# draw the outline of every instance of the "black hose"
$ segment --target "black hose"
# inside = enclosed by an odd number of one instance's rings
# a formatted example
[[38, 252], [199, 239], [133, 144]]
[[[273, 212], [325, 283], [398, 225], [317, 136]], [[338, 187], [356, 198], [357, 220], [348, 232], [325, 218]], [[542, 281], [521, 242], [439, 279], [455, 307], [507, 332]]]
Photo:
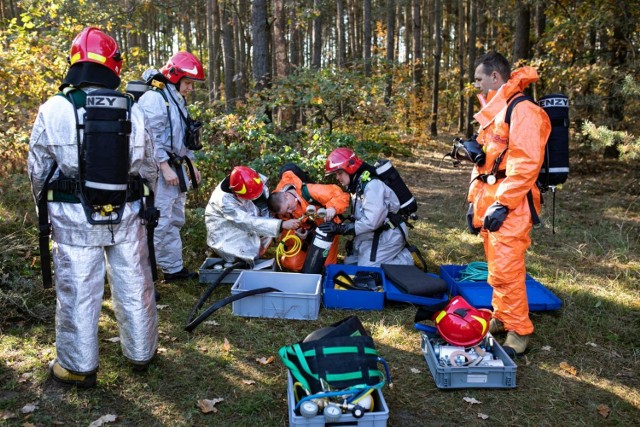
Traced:
[[[210, 296], [215, 289], [227, 275], [237, 268], [242, 267], [247, 265], [245, 261], [238, 261], [229, 266], [222, 270], [220, 274], [216, 280], [209, 285], [197, 302], [192, 308], [188, 317], [187, 322], [187, 327], [193, 322], [197, 312], [201, 309], [204, 304]], [[202, 321], [201, 319], [200, 321], [190, 329], [184, 328], [189, 331], [190, 331]]]

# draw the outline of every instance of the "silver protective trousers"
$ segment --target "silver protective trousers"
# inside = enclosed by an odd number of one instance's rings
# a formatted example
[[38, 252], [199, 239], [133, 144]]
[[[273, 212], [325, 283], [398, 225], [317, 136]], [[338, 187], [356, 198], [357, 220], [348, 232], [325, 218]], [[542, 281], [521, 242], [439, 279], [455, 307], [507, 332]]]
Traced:
[[148, 247], [144, 238], [111, 246], [77, 246], [53, 242], [53, 255], [57, 298], [56, 317], [56, 344], [57, 358], [61, 366], [75, 373], [84, 374], [95, 372], [99, 366], [98, 347], [98, 324], [103, 299], [105, 272], [111, 288], [113, 311], [118, 324], [121, 347], [125, 357], [132, 362], [143, 363], [152, 359], [156, 353], [158, 340], [158, 325], [153, 282], [149, 265]]

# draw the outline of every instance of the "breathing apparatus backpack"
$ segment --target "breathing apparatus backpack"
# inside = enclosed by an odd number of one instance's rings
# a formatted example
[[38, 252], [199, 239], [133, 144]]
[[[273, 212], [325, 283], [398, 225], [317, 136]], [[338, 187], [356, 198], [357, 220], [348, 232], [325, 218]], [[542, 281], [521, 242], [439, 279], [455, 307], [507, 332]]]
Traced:
[[512, 112], [516, 105], [523, 101], [528, 101], [533, 102], [540, 106], [548, 116], [552, 126], [550, 134], [548, 138], [545, 150], [544, 161], [537, 180], [537, 184], [541, 191], [545, 192], [549, 190], [555, 191], [555, 187], [566, 182], [569, 171], [569, 102], [568, 97], [562, 94], [552, 94], [541, 97], [537, 102], [531, 98], [526, 96], [522, 96], [514, 98], [507, 108], [504, 122], [510, 125]]
[[[549, 191], [553, 194], [552, 213], [552, 231], [555, 235], [555, 201], [556, 189], [567, 181], [569, 170], [569, 102], [568, 97], [562, 94], [550, 94], [540, 98], [537, 102], [531, 98], [523, 95], [513, 99], [508, 106], [505, 117], [505, 122], [510, 126], [512, 112], [517, 104], [524, 101], [534, 102], [544, 110], [551, 122], [551, 131], [546, 144], [543, 164], [539, 173], [536, 184], [542, 193]], [[533, 207], [532, 198], [529, 191], [528, 197], [534, 224], [541, 223]]]
[[[99, 89], [87, 94], [81, 90], [74, 90], [62, 92], [73, 105], [77, 123], [78, 163], [78, 175], [75, 179], [77, 194], [90, 224], [120, 224], [127, 199], [129, 184], [129, 138], [131, 131], [130, 113], [132, 101], [128, 96], [111, 89]], [[79, 123], [78, 109], [84, 106], [85, 110], [83, 124]], [[60, 186], [61, 181], [57, 180]]]
[[417, 201], [397, 170], [393, 165], [390, 160], [384, 159], [378, 159], [374, 165], [377, 177], [389, 187], [396, 195], [400, 202], [400, 209], [398, 213], [407, 221], [411, 219], [415, 220], [418, 218], [416, 214], [418, 208]]

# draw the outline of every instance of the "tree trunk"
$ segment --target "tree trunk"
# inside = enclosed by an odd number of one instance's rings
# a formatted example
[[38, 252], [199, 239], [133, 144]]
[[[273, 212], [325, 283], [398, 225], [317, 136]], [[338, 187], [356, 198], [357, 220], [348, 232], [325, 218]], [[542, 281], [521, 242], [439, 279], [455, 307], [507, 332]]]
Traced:
[[531, 26], [530, 11], [529, 5], [526, 0], [518, 0], [516, 8], [516, 18], [514, 40], [513, 63], [515, 63], [519, 60], [524, 59], [529, 59], [530, 43], [530, 39], [529, 35]]
[[269, 35], [268, 28], [266, 0], [252, 0], [252, 28], [253, 50], [253, 76], [256, 83], [256, 90], [260, 91], [268, 85], [270, 80], [269, 75], [269, 63], [268, 40]]
[[420, 9], [420, 0], [412, 0], [412, 18], [413, 40], [413, 79], [416, 90], [417, 97], [422, 100], [423, 73], [422, 60], [422, 48], [421, 29], [422, 25]]
[[221, 15], [222, 20], [221, 24], [223, 32], [222, 37], [223, 37], [224, 67], [224, 80], [225, 102], [225, 107], [227, 112], [233, 112], [235, 109], [235, 98], [236, 98], [234, 85], [235, 67], [234, 47], [233, 38], [233, 32], [230, 21], [229, 7], [226, 3], [223, 7]]
[[386, 55], [388, 71], [386, 81], [385, 95], [384, 99], [385, 105], [389, 106], [391, 101], [393, 77], [393, 72], [395, 61], [395, 36], [396, 14], [396, 9], [395, 0], [387, 0], [387, 30], [386, 51]]
[[240, 1], [234, 17], [235, 40], [236, 55], [236, 74], [234, 77], [236, 84], [236, 95], [238, 100], [244, 100], [246, 96], [247, 84], [247, 54], [245, 40], [245, 27], [243, 18], [247, 16], [247, 5], [245, 1]]
[[[609, 80], [608, 94], [606, 105], [606, 112], [608, 117], [609, 127], [613, 130], [621, 130], [624, 122], [625, 97], [620, 96], [621, 79], [624, 78], [619, 70], [624, 69], [627, 61], [628, 49], [627, 41], [630, 40], [630, 27], [622, 17], [629, 16], [629, 8], [628, 3], [624, 2], [621, 7], [620, 14], [620, 18], [615, 21], [613, 28], [612, 36], [609, 40], [609, 46], [610, 54], [609, 65], [614, 71], [613, 78]], [[620, 154], [617, 140], [613, 145], [605, 147], [604, 154], [604, 158], [618, 158]]]
[[[465, 127], [464, 102], [465, 74], [464, 68], [465, 40], [464, 36], [459, 36], [458, 39], [459, 46], [458, 47], [458, 61], [459, 73], [460, 71], [458, 86], [459, 94], [458, 117], [458, 131], [463, 132]], [[458, 0], [458, 15], [457, 34], [461, 35], [465, 34], [465, 13], [464, 0]]]
[[536, 51], [538, 56], [542, 56], [544, 54], [545, 50], [542, 39], [546, 25], [546, 7], [545, 0], [538, 0], [535, 4], [535, 12], [536, 44]]
[[438, 99], [439, 95], [440, 64], [442, 53], [442, 7], [441, 0], [434, 0], [434, 12], [435, 42], [433, 78], [433, 88], [432, 109], [430, 130], [431, 132], [431, 136], [437, 136]]
[[336, 0], [336, 19], [337, 41], [337, 50], [336, 57], [337, 59], [336, 64], [339, 69], [345, 67], [346, 53], [345, 31], [344, 16], [344, 0]]
[[412, 6], [410, 2], [407, 2], [404, 9], [404, 44], [405, 50], [404, 55], [405, 63], [409, 63], [412, 59], [411, 49], [412, 45], [411, 44], [413, 27], [412, 14]]
[[[477, 0], [468, 0], [469, 10], [469, 25], [468, 48], [469, 65], [468, 70], [471, 81], [474, 81], [475, 70], [476, 52], [475, 43], [476, 45], [476, 33], [477, 11]], [[467, 114], [466, 133], [466, 137], [469, 138], [472, 136], [474, 130], [472, 124], [474, 102], [471, 96], [467, 100]]]
[[321, 0], [314, 0], [314, 8], [319, 15], [314, 19], [313, 24], [313, 43], [312, 66], [313, 69], [320, 69], [321, 65], [322, 45], [322, 15]]
[[371, 75], [371, 37], [372, 33], [371, 22], [371, 0], [364, 0], [363, 19], [363, 53], [364, 73], [367, 78]]
[[215, 95], [216, 89], [214, 85], [214, 72], [215, 74], [214, 58], [216, 57], [217, 53], [214, 47], [214, 39], [213, 32], [214, 34], [213, 12], [213, 3], [217, 0], [208, 0], [206, 4], [207, 12], [206, 11], [207, 19], [207, 40], [208, 62], [207, 67], [209, 72], [207, 74], [207, 84], [209, 88], [208, 95], [209, 104], [212, 105], [215, 100]]
[[299, 0], [292, 1], [293, 5], [289, 11], [289, 21], [291, 22], [290, 29], [290, 38], [289, 51], [290, 65], [296, 68], [302, 66], [301, 55], [301, 45], [302, 47], [301, 38], [300, 23], [298, 20], [297, 15], [299, 8]]
[[[274, 18], [274, 41], [275, 65], [274, 69], [276, 78], [285, 78], [288, 74], [289, 67], [287, 55], [286, 38], [286, 24], [283, 0], [273, 0]], [[282, 106], [277, 112], [278, 120], [281, 127], [288, 128], [291, 124], [291, 109], [286, 106]]]

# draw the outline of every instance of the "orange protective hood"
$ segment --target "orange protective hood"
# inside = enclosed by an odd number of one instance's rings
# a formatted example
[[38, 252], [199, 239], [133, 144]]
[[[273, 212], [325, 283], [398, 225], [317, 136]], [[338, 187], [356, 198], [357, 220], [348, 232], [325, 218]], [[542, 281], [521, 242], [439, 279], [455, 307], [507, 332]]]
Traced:
[[496, 115], [501, 111], [507, 107], [508, 100], [514, 95], [522, 91], [530, 84], [538, 80], [538, 74], [535, 68], [529, 66], [525, 66], [513, 71], [508, 81], [496, 91], [489, 91], [486, 104], [474, 117], [479, 123], [481, 128], [484, 128], [491, 123]]

